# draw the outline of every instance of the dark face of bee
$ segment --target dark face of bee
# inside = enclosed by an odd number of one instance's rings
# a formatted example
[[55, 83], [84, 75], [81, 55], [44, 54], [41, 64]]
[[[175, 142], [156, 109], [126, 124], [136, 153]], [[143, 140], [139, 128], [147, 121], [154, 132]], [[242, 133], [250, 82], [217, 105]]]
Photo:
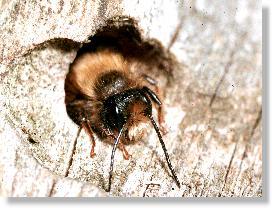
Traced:
[[152, 111], [152, 107], [150, 99], [147, 96], [143, 91], [142, 89], [130, 89], [126, 91], [112, 96], [105, 100], [104, 105], [103, 103], [102, 119], [109, 128], [113, 130], [121, 130], [123, 126], [127, 123], [128, 120], [134, 112], [130, 112], [132, 111], [132, 106], [137, 105], [138, 107], [138, 112], [144, 116], [150, 116]]

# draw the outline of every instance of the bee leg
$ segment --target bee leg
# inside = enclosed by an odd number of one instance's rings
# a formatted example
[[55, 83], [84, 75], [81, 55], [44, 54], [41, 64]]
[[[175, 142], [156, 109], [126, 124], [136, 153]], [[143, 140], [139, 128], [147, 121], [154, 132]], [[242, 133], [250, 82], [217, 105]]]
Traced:
[[93, 158], [96, 154], [94, 150], [95, 150], [95, 146], [96, 144], [93, 134], [92, 130], [88, 122], [85, 121], [83, 124], [83, 128], [84, 128], [86, 132], [90, 137], [92, 145], [90, 155], [91, 158]]
[[130, 156], [131, 156], [126, 149], [123, 143], [120, 141], [119, 145], [119, 149], [122, 151], [124, 159], [127, 160], [129, 160]]
[[148, 88], [147, 89], [148, 92], [151, 97], [154, 98], [154, 99], [158, 105], [157, 104], [158, 121], [160, 128], [161, 131], [163, 135], [167, 134], [167, 129], [166, 129], [164, 124], [165, 124], [163, 112], [163, 106], [161, 104], [160, 100], [157, 95], [162, 95], [160, 90], [157, 84], [157, 81], [150, 76], [146, 74], [144, 74], [142, 75], [145, 80], [146, 81], [155, 88], [156, 94]]
[[[122, 141], [123, 140], [121, 140], [118, 145], [120, 150], [122, 151], [123, 157], [125, 160], [129, 160], [129, 159], [131, 156], [131, 154], [129, 154], [125, 147], [125, 146]], [[108, 141], [112, 141], [116, 139], [115, 136], [116, 135], [106, 133], [107, 137], [110, 140]], [[123, 137], [124, 137], [125, 140], [129, 142], [130, 140], [128, 134], [128, 130], [123, 131], [125, 132]]]

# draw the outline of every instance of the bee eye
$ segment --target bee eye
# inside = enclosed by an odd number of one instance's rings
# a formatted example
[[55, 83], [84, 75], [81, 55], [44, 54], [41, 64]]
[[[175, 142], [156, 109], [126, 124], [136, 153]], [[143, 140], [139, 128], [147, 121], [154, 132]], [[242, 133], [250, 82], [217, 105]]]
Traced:
[[126, 118], [124, 114], [123, 115], [123, 110], [120, 108], [118, 106], [115, 102], [111, 101], [105, 104], [103, 116], [107, 124], [110, 128], [114, 128], [120, 130], [122, 127], [126, 122]]
[[122, 111], [116, 106], [115, 110], [116, 114], [116, 126], [118, 129], [119, 131], [125, 123], [126, 121], [125, 117]]

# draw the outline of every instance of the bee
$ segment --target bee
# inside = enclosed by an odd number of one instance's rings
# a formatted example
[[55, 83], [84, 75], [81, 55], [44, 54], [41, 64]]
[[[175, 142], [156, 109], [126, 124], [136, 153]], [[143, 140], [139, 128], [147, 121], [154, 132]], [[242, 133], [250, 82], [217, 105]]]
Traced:
[[[89, 42], [83, 44], [77, 53], [75, 60], [71, 63], [70, 68], [65, 80], [65, 102], [68, 115], [79, 127], [84, 129], [91, 139], [92, 145], [90, 154], [91, 158], [95, 156], [95, 144], [94, 133], [100, 138], [104, 139], [113, 144], [110, 163], [108, 187], [106, 191], [110, 192], [113, 170], [115, 153], [118, 146], [122, 152], [125, 159], [129, 159], [129, 154], [126, 149], [125, 145], [137, 139], [140, 129], [141, 124], [151, 124], [156, 132], [165, 155], [168, 166], [175, 181], [178, 187], [181, 187], [172, 165], [165, 145], [161, 133], [163, 120], [162, 111], [162, 103], [158, 95], [149, 87], [152, 86], [157, 90], [157, 82], [145, 72], [151, 68], [162, 69], [167, 72], [171, 71], [167, 64], [170, 57], [158, 41], [152, 39], [147, 41], [143, 38], [136, 22], [133, 18], [125, 16], [119, 16], [107, 20], [105, 25], [100, 28], [93, 36], [89, 37]], [[155, 105], [157, 107], [159, 127], [153, 117], [152, 110]]]

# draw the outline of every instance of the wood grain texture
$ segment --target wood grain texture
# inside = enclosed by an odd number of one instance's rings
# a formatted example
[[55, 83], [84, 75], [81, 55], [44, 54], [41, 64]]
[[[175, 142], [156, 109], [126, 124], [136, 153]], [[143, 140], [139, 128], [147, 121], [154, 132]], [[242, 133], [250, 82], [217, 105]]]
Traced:
[[[202, 1], [190, 1], [186, 2], [161, 0], [157, 1], [84, 1], [78, 2], [61, 0], [55, 5], [46, 1], [0, 1], [1, 10], [0, 14], [0, 81], [0, 137], [0, 194], [4, 196], [94, 196], [195, 197], [262, 197], [262, 114], [261, 5], [256, 1], [243, 2], [239, 0], [229, 1]], [[132, 156], [129, 161], [123, 160], [122, 152], [117, 152], [111, 193], [106, 193], [111, 150], [110, 145], [96, 139], [96, 157], [91, 159], [89, 155], [91, 144], [87, 135], [82, 131], [76, 143], [77, 127], [67, 116], [64, 103], [64, 81], [69, 65], [73, 60], [81, 42], [94, 32], [105, 19], [116, 14], [132, 15], [138, 20], [145, 35], [158, 39], [176, 56], [181, 65], [174, 72], [174, 79], [164, 91], [164, 115], [169, 132], [163, 137], [182, 186], [178, 189], [167, 168], [163, 152], [155, 134], [152, 130], [140, 143], [128, 146], [128, 150]], [[161, 85], [163, 77], [158, 76], [157, 79]]]

